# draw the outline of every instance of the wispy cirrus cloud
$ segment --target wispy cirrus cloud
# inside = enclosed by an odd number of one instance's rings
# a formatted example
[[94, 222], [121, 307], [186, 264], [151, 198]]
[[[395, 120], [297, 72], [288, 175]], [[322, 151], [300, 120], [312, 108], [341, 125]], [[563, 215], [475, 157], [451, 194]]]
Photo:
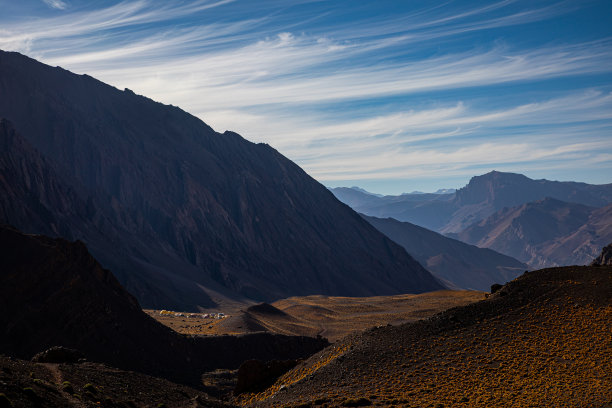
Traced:
[[[611, 154], [603, 154], [610, 145], [612, 110], [612, 94], [595, 91], [588, 91], [541, 102], [527, 104], [491, 111], [482, 106], [470, 106], [464, 103], [429, 109], [397, 112], [375, 117], [338, 123], [326, 116], [299, 118], [288, 116], [274, 122], [264, 115], [251, 115], [245, 123], [236, 122], [235, 126], [249, 128], [264, 128], [265, 138], [273, 140], [275, 146], [302, 164], [310, 174], [324, 181], [371, 179], [404, 179], [408, 177], [436, 177], [446, 170], [448, 175], [473, 175], [475, 170], [484, 166], [504, 168], [509, 165], [519, 166], [523, 169], [556, 169], [562, 161], [565, 169], [583, 168], [587, 159], [590, 164], [607, 165]], [[226, 112], [228, 120], [237, 116]], [[286, 129], [296, 129], [289, 136]]]
[[[588, 156], [590, 163], [605, 163], [606, 156], [593, 147], [610, 150], [611, 107], [612, 35], [564, 35], [559, 21], [588, 7], [575, 2], [550, 0], [535, 4], [521, 0], [504, 0], [487, 4], [462, 2], [398, 4], [393, 2], [373, 8], [365, 4], [267, 0], [254, 5], [240, 0], [184, 0], [162, 3], [146, 0], [123, 1], [92, 9], [76, 0], [62, 14], [41, 15], [33, 19], [0, 20], [0, 48], [22, 51], [45, 62], [92, 75], [121, 88], [127, 87], [160, 101], [178, 105], [220, 130], [233, 129], [252, 140], [268, 142], [323, 181], [424, 178], [442, 174], [466, 174], [496, 163], [506, 169], [557, 169], [561, 161], [575, 167]], [[43, 0], [48, 3], [65, 4], [60, 0]]]

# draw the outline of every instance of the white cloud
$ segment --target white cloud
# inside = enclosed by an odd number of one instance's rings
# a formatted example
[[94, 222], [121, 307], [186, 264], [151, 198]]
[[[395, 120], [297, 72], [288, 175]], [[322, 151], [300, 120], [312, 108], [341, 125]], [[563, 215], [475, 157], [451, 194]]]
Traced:
[[64, 1], [60, 0], [43, 0], [43, 2], [49, 6], [49, 7], [60, 10], [63, 10], [67, 8], [67, 4]]

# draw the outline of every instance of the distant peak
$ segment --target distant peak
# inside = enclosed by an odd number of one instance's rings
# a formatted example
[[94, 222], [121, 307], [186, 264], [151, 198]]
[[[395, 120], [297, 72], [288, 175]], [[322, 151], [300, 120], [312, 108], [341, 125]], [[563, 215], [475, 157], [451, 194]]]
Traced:
[[370, 192], [364, 189], [357, 186], [353, 186], [349, 188], [351, 189], [365, 194], [366, 194], [379, 197], [382, 197], [383, 195], [375, 193]]
[[467, 185], [464, 189], [478, 184], [494, 182], [492, 183], [513, 183], [527, 181], [532, 180], [523, 174], [507, 172], [502, 172], [494, 170], [488, 173], [481, 175], [472, 177]]
[[493, 178], [491, 177], [500, 178], [514, 178], [518, 177], [523, 178], [528, 178], [524, 175], [519, 173], [505, 172], [503, 172], [495, 170], [492, 171], [484, 174], [480, 176], [475, 176], [474, 178], [482, 177], [485, 178]]
[[433, 194], [452, 194], [456, 192], [456, 189], [452, 188], [442, 188], [444, 189], [439, 189]]

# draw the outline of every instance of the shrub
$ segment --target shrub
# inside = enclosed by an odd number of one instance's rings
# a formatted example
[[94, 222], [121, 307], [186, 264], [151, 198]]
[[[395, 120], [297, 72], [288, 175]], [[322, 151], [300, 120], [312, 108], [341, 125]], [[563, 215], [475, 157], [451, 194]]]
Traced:
[[372, 404], [370, 400], [366, 398], [362, 397], [362, 398], [355, 399], [351, 398], [345, 400], [341, 405], [345, 407], [354, 407], [371, 406]]
[[32, 387], [25, 387], [24, 389], [23, 387], [23, 392], [28, 398], [33, 399], [37, 399], [38, 397], [38, 396]]
[[88, 392], [95, 395], [97, 392], [97, 390], [93, 384], [89, 383], [83, 387], [84, 391]]
[[63, 391], [69, 394], [74, 394], [74, 389], [72, 385], [69, 381], [64, 381], [61, 386], [62, 390]]
[[10, 400], [4, 393], [0, 393], [0, 408], [12, 408], [13, 406], [12, 402]]

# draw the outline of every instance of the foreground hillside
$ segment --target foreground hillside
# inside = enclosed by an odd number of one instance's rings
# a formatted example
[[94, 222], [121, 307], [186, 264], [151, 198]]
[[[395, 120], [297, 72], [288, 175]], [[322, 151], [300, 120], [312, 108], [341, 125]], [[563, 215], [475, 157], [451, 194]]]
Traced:
[[[0, 117], [14, 123], [0, 137], [9, 148], [3, 151], [0, 195], [13, 205], [0, 205], [0, 221], [34, 234], [55, 230], [60, 237], [83, 240], [98, 260], [116, 274], [121, 283], [147, 307], [172, 307], [197, 311], [198, 307], [214, 307], [216, 293], [268, 301], [290, 296], [316, 293], [355, 296], [413, 293], [442, 289], [442, 285], [401, 247], [390, 241], [291, 161], [268, 145], [251, 143], [233, 132], [217, 133], [205, 123], [174, 106], [163, 105], [127, 90], [121, 91], [85, 75], [78, 75], [40, 63], [17, 53], [0, 52]], [[28, 161], [37, 154], [22, 151], [30, 146], [43, 158], [47, 168], [57, 175], [51, 181], [63, 183], [63, 188], [45, 184], [46, 179], [31, 180], [31, 173], [42, 161]], [[70, 191], [61, 201], [55, 200], [53, 192]], [[10, 145], [1, 138], [19, 141]]]
[[382, 327], [349, 337], [317, 354], [282, 377], [271, 387], [259, 394], [243, 394], [239, 400], [242, 405], [271, 406], [359, 406], [373, 405], [455, 407], [539, 407], [545, 406], [568, 407], [606, 407], [612, 399], [612, 267], [600, 266], [553, 268], [527, 273], [506, 285], [488, 299], [471, 305], [452, 309], [421, 322], [395, 327]]
[[147, 310], [148, 314], [169, 327], [182, 334], [211, 334], [215, 335], [230, 334], [241, 334], [257, 332], [269, 332], [287, 335], [308, 336], [321, 336], [333, 342], [342, 338], [349, 334], [376, 326], [412, 322], [429, 317], [448, 308], [465, 305], [483, 299], [485, 293], [476, 291], [452, 291], [446, 290], [413, 295], [413, 294], [370, 297], [333, 297], [318, 295], [282, 299], [270, 304], [265, 303], [239, 309], [223, 309], [230, 316], [223, 319], [195, 319], [187, 317], [181, 313], [177, 316], [173, 314], [162, 314], [158, 311]]
[[110, 271], [104, 269], [89, 253], [83, 243], [23, 234], [13, 228], [0, 225], [0, 323], [0, 353], [26, 359], [53, 346], [63, 346], [78, 350], [90, 361], [101, 362], [124, 369], [133, 370], [190, 384], [199, 384], [202, 372], [217, 368], [237, 368], [246, 360], [255, 358], [263, 360], [302, 358], [322, 348], [328, 343], [320, 339], [277, 335], [265, 333], [247, 336], [191, 337], [180, 335], [165, 327], [143, 313], [137, 301], [117, 281]]
[[216, 400], [199, 389], [134, 372], [121, 370], [104, 365], [88, 362], [66, 364], [48, 363], [36, 363], [0, 355], [0, 407], [27, 407], [60, 408], [71, 407], [140, 408], [157, 407], [180, 408], [213, 408], [229, 407], [231, 406]]

